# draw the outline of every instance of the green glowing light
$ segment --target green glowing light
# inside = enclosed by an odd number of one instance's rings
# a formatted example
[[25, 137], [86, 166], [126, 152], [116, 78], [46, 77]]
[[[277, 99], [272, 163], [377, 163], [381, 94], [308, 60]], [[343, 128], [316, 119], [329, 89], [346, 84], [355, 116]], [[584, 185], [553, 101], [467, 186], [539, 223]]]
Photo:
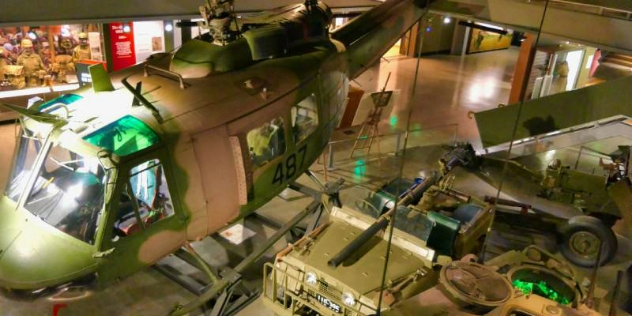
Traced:
[[520, 290], [526, 295], [532, 293], [549, 299], [562, 304], [566, 305], [570, 304], [569, 299], [563, 296], [557, 292], [544, 281], [532, 282], [524, 281], [517, 279], [512, 282], [513, 286]]
[[398, 121], [398, 117], [393, 115], [393, 116], [390, 117], [390, 125], [392, 126], [396, 126]]
[[354, 169], [354, 179], [358, 180], [366, 174], [366, 163], [364, 159], [359, 159], [358, 161], [357, 159]]

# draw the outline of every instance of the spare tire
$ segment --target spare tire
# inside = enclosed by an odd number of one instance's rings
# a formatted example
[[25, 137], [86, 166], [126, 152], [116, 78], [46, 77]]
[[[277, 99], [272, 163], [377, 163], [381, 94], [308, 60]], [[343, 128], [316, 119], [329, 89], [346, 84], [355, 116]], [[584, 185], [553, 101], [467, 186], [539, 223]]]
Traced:
[[617, 240], [615, 235], [610, 228], [599, 219], [591, 216], [580, 215], [572, 218], [559, 229], [560, 236], [559, 243], [560, 250], [566, 259], [579, 266], [589, 268], [595, 265], [597, 258], [597, 250], [601, 240], [601, 256], [600, 265], [604, 265], [612, 260], [617, 250]]

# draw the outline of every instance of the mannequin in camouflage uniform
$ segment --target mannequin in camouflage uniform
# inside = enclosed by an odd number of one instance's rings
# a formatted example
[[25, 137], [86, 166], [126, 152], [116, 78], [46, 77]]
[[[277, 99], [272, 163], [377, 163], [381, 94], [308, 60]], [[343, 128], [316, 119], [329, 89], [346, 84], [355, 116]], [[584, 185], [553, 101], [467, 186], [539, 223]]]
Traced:
[[45, 73], [45, 67], [42, 60], [40, 56], [34, 53], [32, 41], [28, 39], [23, 39], [21, 45], [22, 53], [18, 57], [17, 64], [24, 67], [24, 74], [28, 88], [29, 87], [39, 86], [41, 82], [40, 78], [41, 79]]
[[5, 67], [7, 64], [4, 48], [0, 47], [0, 85], [5, 79]]
[[82, 60], [87, 60], [91, 59], [90, 47], [89, 46], [87, 33], [83, 32], [82, 31], [79, 35], [79, 45], [76, 46], [73, 50], [73, 62], [77, 63], [75, 62]]

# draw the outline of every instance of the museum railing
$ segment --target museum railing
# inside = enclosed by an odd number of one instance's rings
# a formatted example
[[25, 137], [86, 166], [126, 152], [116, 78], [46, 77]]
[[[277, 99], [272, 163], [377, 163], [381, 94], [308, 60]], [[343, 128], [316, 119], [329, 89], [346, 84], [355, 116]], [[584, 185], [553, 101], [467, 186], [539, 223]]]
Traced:
[[[608, 7], [593, 4], [583, 3], [573, 1], [559, 0], [550, 0], [550, 6], [562, 9], [598, 15], [613, 18], [628, 20], [632, 20], [632, 11], [624, 9]], [[545, 3], [545, 0], [531, 0], [530, 3]]]
[[[358, 127], [338, 132], [338, 138], [327, 143], [327, 147], [318, 161], [314, 171], [323, 173], [324, 178], [328, 179], [328, 173], [334, 172], [345, 175], [349, 175], [351, 179], [361, 183], [362, 178], [378, 174], [382, 177], [387, 177], [391, 174], [395, 175], [400, 164], [404, 147], [406, 132], [401, 130], [391, 129], [391, 132], [370, 136], [358, 137]], [[457, 141], [458, 133], [458, 123], [429, 127], [415, 126], [409, 130], [405, 148], [415, 150], [425, 147], [438, 146], [448, 144], [453, 144]], [[371, 145], [365, 148], [361, 148], [364, 142]]]

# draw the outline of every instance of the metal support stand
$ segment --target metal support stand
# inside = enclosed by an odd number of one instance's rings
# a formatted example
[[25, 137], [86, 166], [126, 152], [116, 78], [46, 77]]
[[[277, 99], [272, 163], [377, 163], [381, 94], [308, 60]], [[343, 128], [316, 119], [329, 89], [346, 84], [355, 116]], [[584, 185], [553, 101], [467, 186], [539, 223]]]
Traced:
[[241, 282], [242, 276], [238, 273], [231, 269], [226, 269], [223, 278], [229, 279], [229, 283], [221, 295], [215, 301], [210, 311], [205, 314], [211, 316], [215, 316], [234, 315], [260, 296], [259, 290], [255, 291], [249, 291]]
[[317, 227], [322, 214], [325, 210], [322, 203], [323, 194], [329, 195], [329, 201], [340, 202], [338, 193], [344, 180], [340, 179], [338, 181], [321, 185], [323, 193], [296, 183], [291, 183], [290, 188], [313, 197], [313, 201], [289, 221], [280, 226], [276, 233], [265, 241], [264, 245], [256, 249], [233, 268], [225, 268], [218, 278], [208, 264], [189, 246], [179, 250], [174, 254], [180, 259], [205, 273], [210, 280], [216, 279], [203, 286], [199, 281], [181, 274], [177, 270], [158, 264], [153, 267], [198, 297], [188, 303], [173, 310], [170, 315], [176, 316], [181, 315], [186, 315], [200, 308], [204, 315], [215, 316], [234, 315], [254, 300], [260, 295], [259, 290], [248, 290], [241, 281], [241, 273], [257, 261], [280, 239], [292, 230], [304, 219], [311, 215], [312, 217], [307, 228], [308, 233]]
[[169, 265], [157, 264], [153, 268], [195, 295], [200, 296], [217, 282], [221, 280], [227, 280], [227, 286], [219, 297], [199, 306], [203, 315], [217, 316], [234, 315], [257, 298], [260, 294], [260, 290], [253, 290], [249, 289], [241, 283], [242, 276], [230, 268], [225, 269], [219, 276], [212, 272], [210, 266], [204, 261], [195, 252], [191, 253], [192, 249], [185, 250], [181, 248], [175, 254], [176, 257], [205, 273], [210, 280], [207, 284], [189, 277], [180, 273]]
[[328, 149], [328, 156], [326, 168], [328, 171], [332, 171], [336, 169], [334, 166], [334, 154], [333, 149], [331, 144], [329, 144]]
[[395, 156], [400, 156], [402, 152], [401, 145], [401, 143], [402, 133], [398, 133], [397, 136], [396, 141]]
[[[324, 184], [310, 171], [308, 170], [304, 173], [319, 187], [321, 192], [296, 182], [290, 183], [289, 188], [295, 191], [312, 197], [314, 200], [321, 201], [323, 193], [328, 196], [328, 202], [337, 207], [341, 207], [341, 203], [339, 193], [340, 188], [344, 181], [343, 179], [339, 179], [335, 182]], [[296, 227], [291, 230], [291, 233], [295, 236], [310, 234], [320, 223], [322, 216], [326, 209], [322, 204], [320, 208], [313, 213], [308, 221], [305, 230], [300, 227]]]

